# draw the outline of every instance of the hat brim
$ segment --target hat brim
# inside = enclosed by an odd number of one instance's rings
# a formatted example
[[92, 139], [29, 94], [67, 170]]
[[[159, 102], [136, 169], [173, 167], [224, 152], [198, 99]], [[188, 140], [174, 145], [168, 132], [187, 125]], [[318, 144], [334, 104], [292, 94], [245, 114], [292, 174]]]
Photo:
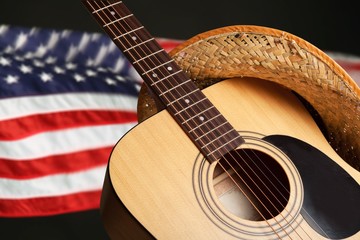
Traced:
[[[324, 125], [322, 127], [330, 144], [346, 162], [360, 171], [360, 88], [352, 78], [335, 61], [322, 51], [308, 42], [287, 32], [267, 27], [239, 25], [221, 28], [202, 33], [184, 42], [169, 53], [178, 64], [201, 89], [221, 80], [236, 77], [249, 77], [258, 78], [275, 82], [297, 93], [311, 105], [319, 115]], [[159, 106], [144, 85], [140, 91], [138, 103], [138, 117], [140, 122], [152, 115], [160, 110]]]

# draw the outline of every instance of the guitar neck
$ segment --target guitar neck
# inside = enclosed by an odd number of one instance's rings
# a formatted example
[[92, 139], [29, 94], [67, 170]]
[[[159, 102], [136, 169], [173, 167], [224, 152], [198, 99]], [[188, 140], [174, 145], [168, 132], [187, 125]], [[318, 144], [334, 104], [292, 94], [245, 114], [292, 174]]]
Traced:
[[206, 158], [212, 162], [216, 160], [231, 150], [232, 150], [244, 142], [241, 136], [233, 128], [214, 106], [199, 89], [194, 83], [158, 43], [155, 39], [136, 18], [125, 5], [122, 1], [90, 0], [83, 0], [84, 4], [103, 29], [132, 64], [149, 88], [156, 94], [166, 107], [175, 120], [182, 128]]

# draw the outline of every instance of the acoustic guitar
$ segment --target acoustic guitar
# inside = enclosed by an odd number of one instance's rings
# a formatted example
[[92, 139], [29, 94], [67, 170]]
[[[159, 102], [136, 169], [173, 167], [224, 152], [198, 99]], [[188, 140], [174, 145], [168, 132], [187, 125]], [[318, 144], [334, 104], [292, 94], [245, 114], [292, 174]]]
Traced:
[[101, 202], [101, 212], [106, 229], [112, 239], [259, 239], [263, 240], [284, 239], [360, 239], [360, 173], [344, 162], [328, 143], [309, 112], [292, 92], [274, 83], [258, 79], [240, 78], [225, 79], [200, 91], [195, 84], [157, 42], [121, 1], [83, 0], [84, 5], [133, 65], [149, 88], [166, 108], [136, 126], [122, 137], [112, 151], [108, 165]]

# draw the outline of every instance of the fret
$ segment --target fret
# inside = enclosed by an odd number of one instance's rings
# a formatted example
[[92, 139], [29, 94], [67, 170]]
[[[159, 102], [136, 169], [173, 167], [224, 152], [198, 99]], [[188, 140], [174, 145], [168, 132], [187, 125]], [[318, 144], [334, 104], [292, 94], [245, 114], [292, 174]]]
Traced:
[[117, 22], [125, 20], [125, 19], [133, 16], [133, 14], [129, 14], [129, 15], [122, 17], [113, 21], [107, 23], [102, 26], [104, 27], [108, 27], [109, 25], [117, 23]]
[[214, 142], [223, 137], [226, 137], [228, 133], [231, 133], [229, 132], [233, 131], [233, 129], [229, 129], [227, 132], [220, 134], [222, 135], [218, 135], [214, 138], [212, 138], [212, 140], [203, 145], [202, 146], [201, 148], [209, 147], [207, 146], [214, 143], [212, 142]]
[[228, 144], [239, 140], [240, 139], [243, 143], [242, 137], [239, 135], [237, 135], [237, 137], [236, 135], [234, 139], [233, 137], [230, 141], [226, 141], [226, 143], [222, 145], [221, 145], [215, 149], [205, 155], [209, 157], [210, 156], [222, 149], [223, 146], [224, 148], [225, 144]]
[[[203, 123], [205, 119], [205, 117], [203, 115], [205, 112], [210, 111], [215, 107], [213, 105], [211, 106], [210, 107], [199, 112], [198, 112], [189, 118], [188, 118], [180, 124], [184, 124], [187, 123], [187, 122], [192, 120], [197, 117], [199, 117], [199, 118]], [[196, 104], [198, 104], [197, 102]]]
[[94, 0], [83, 0], [86, 6], [113, 41], [130, 61], [134, 67], [143, 78], [144, 81], [160, 99], [174, 119], [188, 135], [193, 142], [204, 156], [211, 162], [215, 161], [225, 153], [235, 148], [244, 142], [241, 136], [237, 133], [216, 108], [199, 89], [195, 84], [158, 43], [155, 39], [144, 27], [124, 4], [122, 1]]
[[[223, 127], [225, 124], [229, 124], [227, 123], [229, 122], [225, 121], [211, 129], [211, 130], [202, 131], [202, 133], [204, 132], [206, 133], [202, 135], [195, 139], [193, 140], [197, 141], [208, 134], [209, 134], [215, 131], [219, 128]], [[210, 121], [214, 121], [212, 120], [218, 117], [222, 115], [221, 114], [217, 114], [219, 115], [216, 115], [210, 119], [205, 123], [204, 121], [204, 123], [197, 126], [189, 131], [189, 133], [191, 133], [196, 130], [200, 128], [202, 126], [203, 126]]]
[[[191, 133], [197, 131], [203, 132], [208, 131], [209, 131], [209, 124], [217, 118], [221, 117], [223, 116], [219, 113], [216, 115], [215, 115], [207, 120], [207, 121], [200, 124], [199, 124], [190, 130], [189, 133]], [[227, 121], [219, 121], [223, 123], [219, 124], [213, 124], [218, 126], [215, 126], [217, 127], [211, 129], [210, 131], [213, 131], [220, 127], [223, 127], [223, 125], [227, 124]], [[203, 127], [207, 127], [206, 129], [202, 129]]]
[[[159, 49], [161, 50], [156, 51], [141, 58], [136, 60], [137, 61], [132, 62], [132, 64], [136, 64], [140, 62], [141, 61], [146, 60], [146, 59], [151, 57], [159, 53], [164, 51], [164, 49]], [[169, 61], [160, 65], [159, 67], [160, 67], [169, 63], [170, 62], [174, 61], [172, 60]], [[141, 74], [144, 75], [144, 74], [145, 73]]]
[[[165, 71], [161, 72], [163, 70], [168, 70], [160, 67], [169, 64], [175, 60], [171, 59], [164, 59], [164, 58], [167, 54], [164, 49], [159, 49], [150, 45], [155, 42], [150, 42], [140, 48], [135, 50], [135, 49], [131, 50], [127, 53], [132, 56], [132, 58], [128, 60], [132, 60], [134, 68], [135, 67], [141, 67], [141, 72], [138, 73], [143, 77], [149, 74], [156, 73], [158, 74], [156, 75], [162, 76], [167, 73]], [[134, 42], [136, 41], [131, 41]]]
[[[167, 108], [168, 107], [174, 104], [180, 102], [178, 101], [189, 96], [190, 95], [195, 94], [195, 93], [200, 91], [200, 90], [196, 88], [197, 89], [192, 90], [192, 91], [185, 93], [186, 94], [181, 96], [181, 97], [174, 100], [166, 104]], [[186, 102], [186, 99], [185, 100]]]
[[148, 39], [137, 44], [129, 48], [123, 50], [124, 53], [128, 52], [130, 50], [145, 44], [156, 39], [152, 38], [149, 38], [151, 39]]
[[[182, 73], [181, 72], [176, 75], [175, 75], [170, 79], [165, 79], [160, 83], [156, 85], [150, 86], [151, 87], [155, 94], [157, 94], [164, 104], [166, 105], [167, 103], [179, 98], [182, 94], [186, 93], [189, 89], [187, 85], [189, 84], [183, 84], [181, 87], [173, 88], [171, 88], [176, 86], [183, 81], [175, 80], [180, 77], [178, 75]], [[150, 78], [152, 79], [148, 79], [148, 82], [154, 82], [156, 81], [163, 76], [164, 76], [162, 72], [160, 71], [156, 71], [150, 75], [148, 75], [143, 79]], [[179, 106], [175, 104], [174, 107], [177, 108], [182, 108], [179, 104]], [[169, 73], [164, 73], [165, 75]], [[170, 88], [173, 89], [169, 90]]]
[[214, 128], [217, 124], [218, 123], [213, 124], [209, 121], [215, 117], [221, 115], [217, 110], [214, 105], [211, 104], [208, 99], [204, 96], [205, 97], [195, 99], [192, 104], [185, 107], [182, 107], [180, 111], [175, 111], [174, 116], [178, 117], [182, 119], [183, 119], [180, 123], [184, 125], [184, 124], [188, 124], [189, 126], [189, 132], [198, 125], [205, 124], [206, 126], [210, 128], [205, 130], [208, 131]]
[[94, 14], [98, 12], [102, 11], [106, 9], [114, 6], [118, 4], [120, 4], [123, 2], [121, 1], [117, 2], [115, 2], [109, 5], [103, 7], [96, 10], [92, 11], [92, 14]]
[[207, 100], [208, 99], [204, 97], [204, 98], [201, 99], [196, 102], [192, 103], [192, 104], [187, 106], [187, 107], [184, 108], [179, 111], [178, 111], [174, 114], [175, 116], [180, 114], [184, 112], [185, 111], [186, 111], [194, 106], [198, 106], [196, 105], [200, 103], [203, 101]]
[[120, 38], [125, 37], [125, 36], [135, 32], [144, 28], [144, 26], [139, 26], [141, 27], [138, 27], [129, 31], [126, 32], [113, 38], [112, 40], [115, 41], [113, 40], [118, 40]]
[[[151, 86], [153, 86], [157, 84], [163, 82], [161, 81], [167, 80], [171, 77], [183, 71], [181, 70], [179, 70], [177, 71], [167, 75], [164, 77], [160, 79], [159, 79], [155, 82], [150, 85]], [[179, 87], [180, 85], [176, 86], [174, 87]], [[167, 90], [169, 91], [173, 90], [171, 89]], [[187, 83], [185, 82], [183, 83], [181, 84], [183, 84]]]
[[175, 89], [176, 89], [181, 86], [188, 83], [188, 82], [193, 81], [189, 79], [186, 81], [181, 83], [176, 86], [172, 86], [174, 87], [168, 89], [168, 90], [164, 91], [158, 95], [160, 96], [160, 97], [170, 92]]
[[161, 64], [155, 66], [155, 67], [148, 70], [142, 73], [142, 75], [145, 75], [151, 72], [152, 71], [153, 71], [161, 67], [162, 67], [167, 64], [174, 62], [174, 61], [175, 60], [171, 59], [170, 60]]
[[[211, 106], [202, 111], [191, 109], [186, 112], [183, 112], [180, 117], [180, 118], [184, 119], [184, 121], [180, 123], [184, 125], [186, 124], [189, 134], [194, 134], [198, 139], [199, 135], [204, 135], [204, 133], [209, 133], [213, 131], [217, 134], [223, 132], [222, 128], [217, 127], [222, 123], [227, 121], [221, 117], [223, 116], [217, 111], [216, 110], [214, 106]], [[219, 130], [216, 129], [219, 128]], [[209, 137], [212, 138], [212, 136]]]

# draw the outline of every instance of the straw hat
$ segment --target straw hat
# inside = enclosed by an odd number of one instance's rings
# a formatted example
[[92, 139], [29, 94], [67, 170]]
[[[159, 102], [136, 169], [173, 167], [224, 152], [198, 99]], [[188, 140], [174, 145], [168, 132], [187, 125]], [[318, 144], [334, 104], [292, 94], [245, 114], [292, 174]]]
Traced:
[[[244, 26], [240, 25], [221, 28], [200, 34], [186, 41], [169, 53], [180, 66], [188, 73], [190, 77], [201, 89], [223, 79], [246, 76], [269, 80], [280, 84], [294, 91], [309, 103], [316, 111], [311, 111], [314, 117], [319, 116], [324, 124], [320, 127], [331, 145], [339, 154], [342, 158], [355, 168], [360, 170], [360, 89], [353, 79], [333, 60], [323, 52], [311, 44], [300, 38], [286, 32], [270, 28], [255, 26]], [[148, 92], [144, 84], [138, 99], [138, 117], [140, 122], [160, 110]]]

